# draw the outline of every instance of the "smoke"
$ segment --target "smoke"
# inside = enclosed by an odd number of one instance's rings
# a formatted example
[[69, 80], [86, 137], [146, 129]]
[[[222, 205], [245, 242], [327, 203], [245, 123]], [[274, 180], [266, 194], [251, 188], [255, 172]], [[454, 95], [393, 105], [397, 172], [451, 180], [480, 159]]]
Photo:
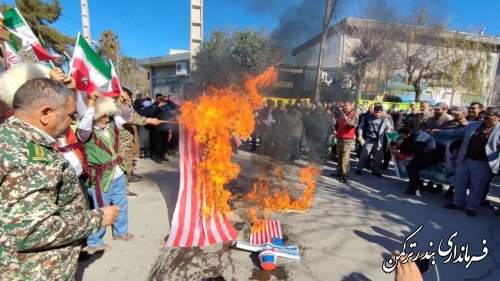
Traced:
[[[289, 1], [275, 0], [252, 0], [248, 2], [248, 8], [256, 14], [264, 14], [273, 15], [280, 14], [278, 24], [271, 34], [274, 42], [286, 48], [290, 51], [297, 47], [321, 32], [325, 13], [326, 0], [293, 0]], [[338, 0], [336, 8], [331, 21], [331, 26], [346, 17], [364, 18], [369, 19], [390, 22], [400, 22], [406, 18], [410, 18], [421, 6], [427, 6], [430, 12], [429, 16], [431, 22], [442, 21], [450, 14], [449, 4], [449, 0], [436, 1], [434, 0]]]
[[326, 3], [324, 0], [305, 0], [301, 3], [288, 8], [279, 16], [279, 25], [271, 34], [274, 41], [279, 44], [290, 49], [294, 48], [303, 43], [315, 35], [322, 31], [322, 25]]

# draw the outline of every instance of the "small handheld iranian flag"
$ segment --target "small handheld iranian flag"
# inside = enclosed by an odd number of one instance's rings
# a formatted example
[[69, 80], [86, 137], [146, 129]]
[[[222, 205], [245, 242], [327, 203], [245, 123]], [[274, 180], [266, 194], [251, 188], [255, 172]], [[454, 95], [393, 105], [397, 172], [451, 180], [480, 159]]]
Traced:
[[20, 63], [20, 60], [18, 54], [19, 50], [19, 46], [17, 42], [16, 41], [16, 36], [7, 29], [3, 24], [3, 20], [4, 18], [2, 13], [0, 11], [0, 32], [4, 32], [8, 36], [8, 40], [3, 41], [5, 54], [6, 61], [6, 65], [7, 69], [9, 69]]
[[[18, 54], [19, 50], [19, 47], [17, 43], [13, 40], [9, 41], [11, 42], [6, 41], [4, 42], [4, 46], [6, 61], [6, 65], [7, 69], [10, 69], [20, 63], [20, 59]], [[12, 37], [12, 34], [9, 34], [9, 37]]]
[[111, 70], [86, 41], [80, 33], [78, 35], [76, 44], [74, 50], [72, 62], [70, 68], [71, 75], [75, 80], [77, 88], [80, 92], [85, 92], [88, 96], [102, 86], [112, 79]]
[[5, 14], [3, 20], [3, 25], [11, 31], [17, 36], [21, 38], [23, 42], [23, 46], [27, 47], [32, 48], [36, 56], [39, 61], [49, 61], [54, 59], [41, 44], [26, 22], [17, 8], [7, 10]]
[[108, 84], [108, 88], [107, 92], [106, 92], [101, 95], [111, 97], [115, 96], [119, 96], [122, 91], [122, 88], [120, 82], [119, 82], [117, 74], [113, 64], [111, 60], [109, 60], [109, 64], [111, 68], [111, 75], [112, 77]]

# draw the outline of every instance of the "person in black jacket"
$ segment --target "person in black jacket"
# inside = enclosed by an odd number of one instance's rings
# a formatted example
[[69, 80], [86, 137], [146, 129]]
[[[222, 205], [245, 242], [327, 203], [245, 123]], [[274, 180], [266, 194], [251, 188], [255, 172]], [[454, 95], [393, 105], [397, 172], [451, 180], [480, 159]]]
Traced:
[[419, 124], [420, 118], [420, 113], [418, 109], [417, 109], [415, 105], [412, 105], [409, 110], [409, 112], [404, 118], [402, 122], [402, 127], [405, 128], [409, 129], [411, 131], [415, 130]]
[[397, 131], [404, 140], [398, 151], [393, 151], [394, 154], [401, 153], [407, 155], [413, 155], [413, 158], [406, 167], [410, 182], [409, 181], [410, 186], [404, 191], [404, 194], [409, 195], [416, 195], [416, 191], [422, 188], [422, 182], [420, 179], [420, 171], [442, 160], [442, 158], [436, 151], [436, 144], [433, 137], [428, 133], [418, 130], [412, 132], [407, 128], [403, 128]]
[[394, 124], [394, 128], [396, 132], [398, 130], [402, 127], [403, 119], [403, 112], [399, 110], [399, 104], [393, 104], [392, 109], [390, 114], [392, 118]]

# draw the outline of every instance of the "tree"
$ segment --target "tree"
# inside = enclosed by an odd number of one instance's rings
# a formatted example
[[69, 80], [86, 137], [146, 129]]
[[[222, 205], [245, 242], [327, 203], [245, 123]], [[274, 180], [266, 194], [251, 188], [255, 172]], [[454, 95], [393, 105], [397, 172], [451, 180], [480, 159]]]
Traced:
[[120, 55], [119, 73], [119, 79], [122, 85], [130, 89], [134, 93], [139, 92], [144, 94], [149, 90], [150, 86], [149, 82], [147, 78], [147, 71], [143, 68], [139, 66], [136, 59], [131, 57], [121, 56]]
[[369, 67], [378, 67], [380, 70], [384, 64], [385, 59], [389, 57], [387, 54], [393, 44], [393, 36], [396, 29], [393, 24], [371, 22], [366, 24], [363, 22], [357, 25], [351, 24], [346, 25], [344, 32], [351, 34], [357, 39], [353, 45], [346, 48], [350, 48], [350, 54], [343, 66], [343, 71], [347, 72], [352, 78], [356, 87], [356, 101], [361, 100], [362, 84], [364, 83]]
[[99, 56], [106, 61], [111, 60], [116, 68], [119, 80], [122, 85], [130, 89], [134, 93], [138, 92], [145, 93], [149, 90], [149, 83], [147, 79], [147, 71], [143, 68], [139, 66], [135, 58], [120, 55], [120, 44], [118, 36], [112, 30], [106, 30], [101, 33], [96, 50]]
[[281, 61], [285, 53], [284, 49], [272, 44], [270, 37], [263, 32], [250, 29], [244, 30], [219, 30], [212, 31], [211, 37], [202, 44], [198, 53], [194, 58], [195, 62], [195, 71], [193, 71], [193, 77], [196, 84], [213, 85], [219, 87], [226, 87], [232, 84], [237, 84], [242, 83], [242, 74], [256, 74]]
[[96, 49], [97, 53], [105, 60], [111, 60], [116, 67], [118, 64], [118, 56], [120, 49], [120, 45], [117, 34], [110, 30], [106, 30], [101, 33], [98, 41], [98, 45]]
[[416, 13], [409, 25], [400, 25], [401, 29], [399, 33], [402, 44], [396, 44], [395, 50], [401, 60], [406, 72], [406, 83], [414, 87], [415, 95], [415, 101], [420, 101], [422, 92], [423, 83], [431, 83], [439, 78], [439, 73], [446, 67], [446, 63], [440, 56], [440, 51], [443, 41], [443, 35], [446, 30], [442, 22], [430, 25], [429, 22], [429, 10], [424, 6]]
[[490, 54], [495, 52], [495, 44], [487, 41], [485, 37], [467, 35], [458, 31], [453, 33], [449, 33], [443, 41], [443, 59], [448, 61], [447, 66], [440, 75], [440, 83], [450, 86], [452, 90], [452, 104], [457, 91], [463, 97], [468, 95], [473, 96], [482, 96], [486, 99], [485, 94], [493, 90], [493, 83], [488, 83], [492, 75], [491, 73], [493, 66], [493, 58]]
[[[19, 10], [36, 36], [42, 39], [42, 44], [44, 44], [46, 48], [51, 49], [58, 53], [69, 52], [69, 46], [74, 45], [74, 39], [61, 33], [49, 25], [56, 22], [61, 15], [62, 11], [62, 7], [59, 0], [54, 0], [50, 2], [47, 2], [39, 0], [16, 0], [16, 5]], [[3, 12], [13, 7], [11, 7], [4, 3], [0, 4], [0, 10]]]

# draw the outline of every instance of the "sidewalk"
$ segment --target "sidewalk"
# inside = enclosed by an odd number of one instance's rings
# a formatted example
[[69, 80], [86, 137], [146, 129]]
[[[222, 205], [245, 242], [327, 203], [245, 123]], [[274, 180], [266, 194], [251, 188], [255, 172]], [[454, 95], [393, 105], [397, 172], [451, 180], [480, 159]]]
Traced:
[[138, 193], [138, 197], [128, 199], [129, 205], [129, 232], [135, 235], [135, 240], [130, 242], [116, 241], [112, 240], [111, 228], [109, 226], [103, 241], [113, 248], [104, 254], [94, 254], [92, 258], [79, 264], [76, 276], [76, 280], [92, 281], [97, 280], [115, 281], [122, 280], [146, 280], [149, 272], [161, 251], [164, 250], [164, 238], [169, 232], [169, 225], [167, 207], [167, 203], [161, 190], [178, 190], [178, 158], [173, 158], [171, 162], [160, 165], [150, 160], [138, 159], [135, 173], [143, 176], [142, 181], [130, 185], [130, 191]]
[[[458, 246], [468, 243], [470, 247], [469, 254], [479, 256], [482, 250], [482, 240], [486, 238], [490, 253], [484, 260], [472, 264], [469, 269], [465, 269], [465, 264], [443, 264], [445, 258], [437, 257], [441, 280], [500, 280], [500, 252], [498, 248], [500, 241], [500, 217], [493, 215], [493, 210], [481, 206], [477, 217], [469, 218], [462, 211], [442, 209], [443, 195], [424, 193], [423, 197], [407, 197], [400, 192], [407, 184], [395, 177], [394, 171], [386, 171], [387, 175], [382, 180], [365, 172], [362, 176], [353, 176], [348, 186], [327, 175], [335, 170], [335, 165], [331, 163], [321, 167], [324, 174], [318, 178], [317, 190], [312, 207], [307, 213], [272, 213], [270, 218], [280, 220], [286, 245], [299, 245], [301, 261], [279, 258], [277, 269], [269, 273], [260, 269], [255, 254], [238, 250], [230, 249], [228, 245], [217, 245], [201, 248], [179, 249], [165, 249], [164, 238], [169, 232], [168, 217], [172, 215], [176, 200], [179, 181], [178, 162], [173, 161], [159, 165], [149, 160], [138, 160], [137, 174], [143, 175], [143, 180], [131, 186], [131, 190], [138, 193], [139, 197], [130, 200], [130, 231], [138, 238], [132, 242], [113, 241], [109, 230], [105, 239], [114, 249], [93, 261], [80, 264], [77, 280], [104, 280], [108, 281], [129, 280], [295, 280], [382, 280], [394, 280], [394, 275], [382, 272], [382, 260], [395, 250], [401, 250], [404, 240], [421, 225], [425, 226], [416, 238], [420, 248], [437, 251], [436, 247], [442, 236], [447, 240], [453, 232], [457, 231], [458, 235], [454, 241]], [[267, 158], [241, 151], [233, 159], [240, 164], [242, 172], [236, 181], [227, 186], [236, 196], [230, 218], [239, 234], [239, 240], [248, 241], [250, 224], [247, 220], [245, 213], [248, 203], [241, 198], [251, 189], [251, 184], [263, 169], [272, 170], [275, 164]], [[297, 181], [299, 163], [290, 166], [288, 162], [283, 168], [283, 173], [292, 187]], [[432, 266], [424, 280], [436, 280]], [[434, 248], [426, 247], [430, 240], [435, 243]], [[492, 193], [498, 198], [498, 185]]]

